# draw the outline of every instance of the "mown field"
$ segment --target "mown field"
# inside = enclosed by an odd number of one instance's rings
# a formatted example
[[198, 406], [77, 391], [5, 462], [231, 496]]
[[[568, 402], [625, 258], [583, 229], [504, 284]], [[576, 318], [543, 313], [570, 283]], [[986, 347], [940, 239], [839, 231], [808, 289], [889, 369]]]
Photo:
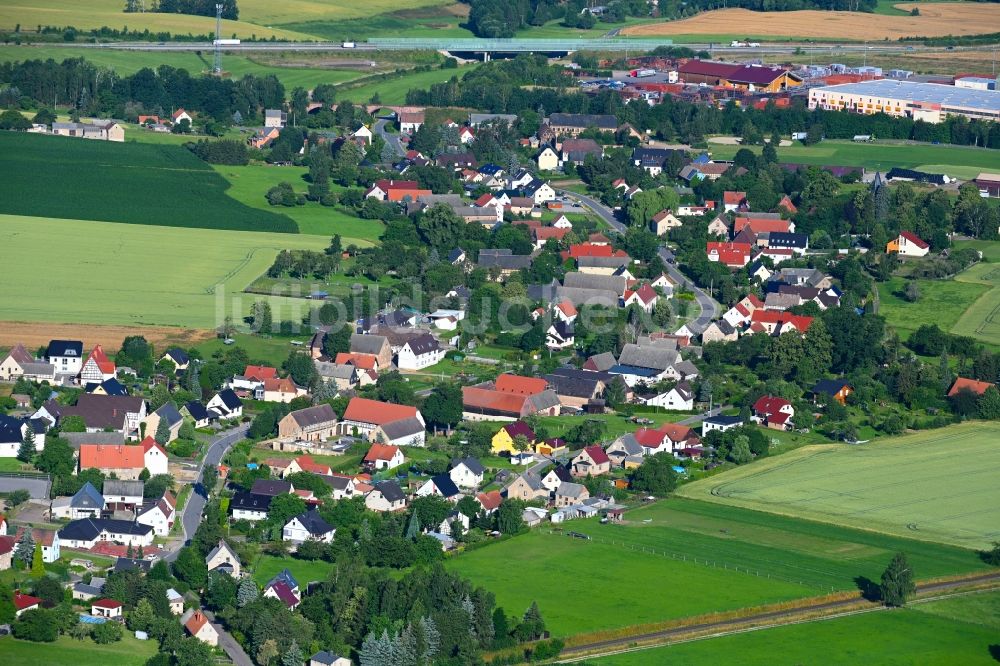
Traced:
[[[53, 46], [9, 46], [0, 46], [0, 62], [52, 59], [59, 62], [69, 58], [84, 58], [98, 66], [114, 69], [119, 75], [130, 75], [145, 67], [155, 69], [161, 65], [185, 69], [193, 75], [212, 70], [212, 53], [135, 51]], [[257, 76], [275, 75], [289, 91], [297, 85], [309, 89], [320, 83], [340, 84], [367, 74], [367, 70], [320, 67], [293, 67], [258, 62], [251, 56], [233, 53], [223, 53], [223, 67], [233, 79], [251, 73]]]
[[[982, 171], [994, 168], [1000, 158], [1000, 151], [983, 148], [898, 142], [879, 142], [865, 144], [839, 140], [827, 140], [809, 147], [799, 144], [778, 148], [779, 161], [820, 166], [854, 166], [874, 170], [887, 171], [894, 167], [922, 169], [964, 178], [972, 178]], [[741, 146], [710, 143], [710, 151], [715, 159], [731, 159]], [[755, 152], [759, 152], [760, 147], [751, 147]]]
[[[349, 214], [337, 208], [323, 206], [315, 202], [307, 202], [305, 206], [285, 207], [273, 207], [266, 200], [266, 191], [281, 182], [289, 182], [297, 192], [306, 193], [306, 184], [302, 177], [309, 170], [303, 167], [262, 165], [240, 166], [215, 165], [213, 169], [229, 183], [226, 195], [241, 203], [265, 213], [279, 214], [293, 219], [300, 233], [329, 236], [340, 233], [345, 247], [351, 243], [361, 246], [370, 246], [378, 239], [385, 227], [379, 220], [365, 220]], [[331, 189], [335, 191], [342, 188], [332, 184]]]
[[875, 612], [696, 641], [587, 661], [591, 666], [645, 666], [649, 664], [670, 664], [674, 666], [700, 666], [704, 664], [733, 663], [749, 666], [796, 666], [821, 663], [830, 666], [854, 666], [858, 664], [876, 664], [888, 666], [907, 666], [918, 664], [925, 666], [986, 665], [996, 663], [1000, 625], [1000, 593], [992, 592], [917, 604], [900, 610]]
[[83, 643], [67, 636], [60, 636], [54, 643], [40, 643], [18, 640], [8, 636], [0, 637], [0, 659], [6, 664], [20, 664], [36, 666], [64, 666], [68, 664], [79, 666], [106, 666], [113, 663], [117, 666], [141, 666], [157, 652], [158, 643], [154, 640], [140, 641], [133, 637], [126, 631], [125, 637], [119, 642], [106, 645], [99, 645], [88, 639]]
[[983, 548], [1000, 538], [1000, 484], [995, 483], [1000, 473], [1000, 423], [974, 422], [887, 439], [864, 445], [831, 445], [804, 448], [683, 486], [677, 493], [682, 496], [908, 537], [972, 548]]
[[908, 280], [897, 277], [877, 285], [879, 292], [879, 314], [885, 317], [888, 323], [905, 339], [922, 325], [935, 324], [944, 331], [951, 331], [965, 314], [968, 308], [989, 290], [988, 286], [972, 282], [952, 280], [915, 280], [920, 296], [916, 302], [909, 302], [903, 296]]
[[[280, 249], [323, 249], [330, 240], [325, 236], [227, 231], [4, 215], [0, 215], [0, 235], [4, 240], [4, 295], [0, 302], [0, 320], [185, 327], [201, 329], [218, 327], [228, 313], [239, 323], [257, 297], [242, 294], [242, 289], [267, 269]], [[270, 297], [275, 323], [282, 319], [298, 320], [308, 312], [306, 300]]]
[[338, 98], [352, 101], [356, 103], [368, 103], [376, 94], [380, 103], [396, 105], [405, 103], [407, 92], [414, 89], [428, 89], [433, 84], [446, 82], [454, 76], [461, 78], [466, 72], [476, 68], [478, 64], [463, 65], [456, 69], [432, 69], [428, 71], [415, 72], [396, 77], [391, 77], [380, 80], [376, 79], [353, 87], [349, 86], [338, 90]]
[[954, 277], [957, 283], [984, 287], [987, 290], [970, 305], [951, 329], [953, 333], [971, 336], [989, 344], [1000, 346], [1000, 263], [984, 263], [975, 266]]
[[247, 206], [226, 195], [228, 183], [188, 150], [179, 146], [105, 142], [65, 137], [0, 132], [0, 154], [4, 154], [4, 178], [0, 180], [0, 213], [19, 215], [122, 222], [133, 224], [293, 233], [299, 231], [294, 221], [283, 215]]
[[[634, 552], [613, 544], [575, 539], [549, 531], [545, 528], [447, 560], [447, 568], [489, 589], [509, 615], [520, 615], [536, 600], [550, 631], [557, 637], [781, 601], [810, 595], [814, 591], [807, 586], [699, 564]], [[568, 531], [592, 527], [589, 521], [566, 523]]]
[[[774, 12], [760, 12], [743, 9], [721, 9], [702, 13], [687, 19], [655, 22], [624, 28], [624, 34], [639, 37], [701, 36], [702, 40], [725, 34], [740, 38], [793, 40], [810, 38], [850, 41], [897, 39], [914, 36], [924, 37], [973, 35], [993, 32], [992, 26], [1000, 25], [1000, 7], [983, 3], [901, 3], [896, 6], [904, 15], [875, 14], [856, 12], [809, 10]], [[909, 9], [919, 7], [920, 16], [909, 16]]]

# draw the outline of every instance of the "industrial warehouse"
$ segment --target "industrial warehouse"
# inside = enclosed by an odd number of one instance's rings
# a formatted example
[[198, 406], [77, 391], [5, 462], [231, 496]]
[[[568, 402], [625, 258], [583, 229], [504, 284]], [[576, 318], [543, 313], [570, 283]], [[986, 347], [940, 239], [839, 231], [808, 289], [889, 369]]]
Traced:
[[907, 117], [931, 123], [940, 123], [949, 115], [963, 116], [971, 119], [1000, 120], [1000, 92], [939, 84], [883, 79], [816, 88], [809, 91], [809, 109], [841, 110], [864, 114], [884, 113], [895, 117]]

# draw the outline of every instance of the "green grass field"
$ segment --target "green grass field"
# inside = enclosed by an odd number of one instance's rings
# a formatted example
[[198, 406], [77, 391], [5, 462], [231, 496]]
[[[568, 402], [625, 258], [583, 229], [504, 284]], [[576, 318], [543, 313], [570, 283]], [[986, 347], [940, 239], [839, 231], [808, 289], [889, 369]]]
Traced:
[[971, 336], [988, 344], [1000, 346], [1000, 263], [981, 263], [963, 272], [955, 277], [956, 283], [983, 287], [986, 291], [971, 303], [951, 329], [953, 333]]
[[66, 636], [60, 636], [54, 643], [40, 643], [18, 640], [8, 636], [0, 637], [0, 661], [9, 664], [30, 664], [34, 666], [64, 666], [69, 663], [78, 666], [106, 666], [112, 663], [118, 666], [141, 666], [157, 652], [158, 646], [156, 640], [138, 641], [126, 631], [125, 636], [120, 642], [100, 646], [89, 639], [81, 642]]
[[[942, 145], [878, 141], [868, 144], [839, 140], [827, 140], [812, 146], [797, 145], [778, 148], [779, 161], [821, 166], [855, 166], [886, 171], [894, 167], [925, 169], [965, 178], [974, 177], [980, 172], [994, 167], [1000, 159], [1000, 151], [982, 148]], [[709, 143], [709, 150], [716, 159], [731, 159], [741, 146]], [[759, 147], [751, 147], [755, 152], [759, 152]]]
[[[781, 601], [810, 595], [810, 587], [697, 564], [623, 550], [621, 546], [575, 539], [535, 529], [528, 534], [470, 552], [448, 560], [446, 567], [491, 590], [508, 615], [520, 615], [536, 600], [549, 628], [556, 637]], [[589, 521], [567, 522], [567, 529], [576, 530], [592, 526]]]
[[752, 574], [807, 586], [817, 594], [838, 590], [856, 590], [859, 575], [876, 581], [894, 553], [905, 550], [920, 578], [931, 578], [985, 568], [977, 556], [966, 549], [772, 514], [735, 507], [674, 497], [627, 512], [624, 524], [581, 523], [573, 528], [605, 542], [613, 542], [629, 552], [630, 547], [660, 556], [699, 561], [720, 568], [749, 570]]
[[[332, 207], [325, 207], [315, 202], [308, 202], [305, 206], [286, 207], [271, 207], [265, 197], [267, 190], [281, 182], [288, 182], [299, 192], [306, 193], [306, 184], [301, 177], [309, 170], [303, 167], [262, 165], [242, 166], [214, 165], [214, 170], [229, 183], [228, 196], [245, 205], [267, 213], [274, 213], [289, 217], [295, 221], [301, 233], [326, 236], [341, 234], [345, 247], [351, 243], [361, 246], [372, 246], [381, 234], [385, 226], [378, 220], [364, 220]], [[337, 186], [332, 186], [332, 190], [338, 190]]]
[[[4, 238], [4, 296], [0, 303], [0, 320], [176, 326], [208, 329], [220, 325], [225, 314], [232, 314], [238, 323], [256, 298], [240, 292], [270, 266], [279, 249], [323, 249], [330, 240], [322, 236], [228, 231], [0, 215], [0, 237]], [[269, 297], [275, 322], [284, 319], [299, 320], [308, 310], [308, 300]]]
[[1000, 424], [975, 422], [883, 440], [867, 445], [832, 445], [804, 448], [687, 485], [677, 491], [682, 496], [804, 518], [970, 548], [981, 548], [1000, 538], [1000, 486], [995, 482], [1000, 471]]
[[295, 233], [299, 229], [289, 217], [245, 205], [225, 194], [230, 184], [184, 147], [133, 143], [116, 143], [52, 136], [3, 132], [0, 136], [0, 151], [5, 157], [5, 176], [0, 182], [0, 213], [81, 220], [85, 219], [136, 224]]
[[805, 664], [823, 664], [829, 666], [854, 666], [862, 663], [889, 666], [907, 666], [918, 664], [925, 666], [982, 665], [995, 664], [1000, 624], [1000, 593], [993, 592], [917, 604], [901, 610], [874, 612], [707, 639], [587, 661], [591, 666], [645, 666], [649, 664], [670, 664], [674, 666], [700, 666], [704, 664], [736, 663], [747, 666], [799, 666]]
[[467, 72], [478, 67], [477, 62], [454, 69], [441, 69], [435, 68], [428, 71], [414, 72], [400, 76], [387, 78], [380, 80], [376, 77], [373, 81], [363, 83], [353, 87], [349, 86], [338, 89], [338, 99], [350, 100], [356, 103], [367, 103], [373, 96], [378, 95], [380, 103], [393, 105], [404, 104], [406, 100], [406, 93], [413, 89], [428, 89], [432, 84], [445, 82], [456, 76], [460, 78]]
[[[53, 59], [58, 62], [71, 58], [84, 58], [97, 66], [111, 68], [121, 75], [130, 75], [145, 67], [155, 69], [162, 64], [185, 69], [193, 75], [212, 71], [212, 53], [133, 51], [53, 46], [24, 46], [0, 46], [0, 62]], [[320, 83], [338, 84], [355, 79], [367, 73], [363, 70], [295, 67], [260, 63], [245, 55], [230, 53], [223, 53], [223, 68], [235, 79], [251, 73], [257, 76], [275, 75], [289, 91], [294, 87], [299, 86], [309, 89]]]
[[879, 312], [904, 340], [921, 325], [937, 324], [942, 330], [949, 331], [962, 319], [968, 308], [989, 290], [988, 286], [971, 282], [952, 280], [916, 280], [920, 295], [916, 302], [909, 302], [902, 297], [907, 280], [898, 277], [878, 284], [880, 305]]
[[597, 420], [602, 421], [606, 424], [605, 439], [612, 439], [626, 433], [634, 432], [641, 427], [656, 427], [668, 422], [676, 422], [690, 417], [691, 413], [649, 413], [643, 412], [635, 415], [639, 418], [647, 418], [653, 421], [653, 425], [643, 426], [629, 421], [627, 417], [618, 414], [578, 415], [548, 417], [539, 417], [540, 423], [546, 427], [549, 437], [561, 437], [570, 429], [588, 420]]
[[279, 558], [269, 555], [262, 555], [258, 561], [253, 574], [253, 579], [260, 585], [266, 584], [273, 576], [285, 568], [289, 569], [303, 590], [308, 583], [314, 581], [324, 581], [333, 567], [331, 563], [320, 561], [312, 561], [300, 560], [290, 557]]

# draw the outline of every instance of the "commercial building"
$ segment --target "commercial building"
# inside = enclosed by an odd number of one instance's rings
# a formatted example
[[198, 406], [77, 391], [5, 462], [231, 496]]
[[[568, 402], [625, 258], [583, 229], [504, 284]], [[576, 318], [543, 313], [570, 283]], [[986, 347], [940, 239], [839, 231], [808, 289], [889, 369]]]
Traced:
[[963, 116], [968, 118], [1000, 121], [1000, 91], [970, 89], [940, 84], [883, 79], [815, 88], [809, 91], [809, 109], [840, 110], [861, 114], [883, 113], [896, 117], [907, 117], [932, 123], [942, 122], [949, 115]]

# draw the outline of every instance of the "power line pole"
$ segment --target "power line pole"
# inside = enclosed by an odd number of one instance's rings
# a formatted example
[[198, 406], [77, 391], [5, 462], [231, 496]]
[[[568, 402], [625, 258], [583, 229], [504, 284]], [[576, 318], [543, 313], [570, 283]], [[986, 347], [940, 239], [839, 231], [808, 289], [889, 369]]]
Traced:
[[215, 47], [213, 73], [218, 76], [221, 76], [222, 72], [221, 49], [221, 16], [223, 8], [223, 4], [215, 4], [216, 15]]

